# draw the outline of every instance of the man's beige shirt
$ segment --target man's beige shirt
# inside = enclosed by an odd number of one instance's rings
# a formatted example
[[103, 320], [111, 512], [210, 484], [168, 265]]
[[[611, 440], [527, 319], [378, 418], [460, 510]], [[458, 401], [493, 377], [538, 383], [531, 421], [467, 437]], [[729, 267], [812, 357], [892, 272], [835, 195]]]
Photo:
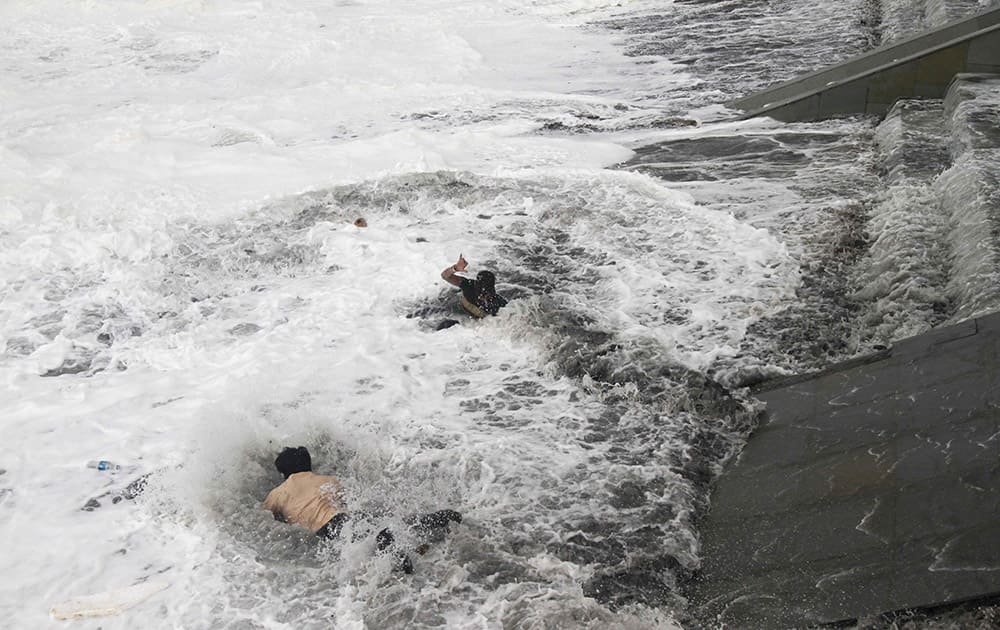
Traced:
[[272, 490], [266, 498], [263, 507], [275, 513], [280, 513], [287, 522], [300, 525], [309, 529], [314, 533], [324, 526], [333, 516], [345, 510], [341, 498], [341, 485], [335, 477], [316, 474], [312, 472], [299, 472], [291, 475], [280, 485]]

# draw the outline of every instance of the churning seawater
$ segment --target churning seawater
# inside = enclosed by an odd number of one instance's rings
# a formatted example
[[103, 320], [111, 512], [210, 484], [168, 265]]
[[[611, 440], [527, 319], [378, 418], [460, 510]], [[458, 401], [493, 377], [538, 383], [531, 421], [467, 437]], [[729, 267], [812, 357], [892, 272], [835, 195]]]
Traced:
[[[281, 0], [38, 0], [0, 5], [0, 423], [6, 448], [0, 458], [0, 608], [7, 627], [41, 627], [58, 601], [150, 580], [169, 582], [168, 589], [123, 616], [75, 624], [84, 628], [638, 628], [683, 625], [687, 611], [678, 583], [699, 566], [697, 516], [706, 507], [708, 483], [752, 427], [757, 410], [740, 385], [858, 351], [842, 297], [858, 207], [872, 187], [871, 121], [851, 120], [812, 125], [730, 121], [720, 101], [860, 51], [871, 42], [859, 20], [865, 2], [708, 2]], [[283, 445], [311, 447], [316, 470], [342, 477], [352, 509], [387, 509], [389, 526], [411, 513], [452, 506], [466, 518], [405, 577], [371, 554], [371, 538], [331, 546], [273, 520], [258, 504], [279, 479], [270, 462]], [[478, 269], [493, 269], [511, 304], [499, 317], [434, 332], [435, 324], [453, 313], [456, 300], [437, 275], [461, 253]], [[151, 471], [150, 489], [138, 500], [81, 512], [87, 500]], [[130, 467], [114, 476], [85, 469], [85, 461], [105, 458]], [[641, 147], [674, 139], [671, 159]]]

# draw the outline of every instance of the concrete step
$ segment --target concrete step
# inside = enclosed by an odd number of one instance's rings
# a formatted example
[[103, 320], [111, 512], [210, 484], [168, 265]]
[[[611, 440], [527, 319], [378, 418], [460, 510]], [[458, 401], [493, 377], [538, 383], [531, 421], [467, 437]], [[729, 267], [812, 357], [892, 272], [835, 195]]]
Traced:
[[865, 226], [869, 244], [866, 254], [856, 267], [852, 282], [854, 299], [863, 306], [862, 346], [870, 347], [885, 346], [900, 338], [919, 334], [945, 321], [952, 312], [946, 290], [950, 272], [949, 217], [943, 208], [940, 194], [933, 186], [934, 179], [950, 164], [948, 128], [943, 123], [943, 101], [902, 100], [897, 103], [879, 126], [875, 135], [876, 151], [884, 176], [885, 188], [876, 195]]
[[849, 362], [805, 379], [787, 382], [757, 394], [767, 405], [766, 416], [740, 456], [714, 484], [711, 513], [701, 523], [702, 567], [688, 591], [693, 611], [710, 627], [778, 629], [842, 622], [896, 610], [931, 607], [1000, 594], [1000, 441], [1000, 393], [995, 386], [1000, 376], [1000, 314], [994, 314], [902, 341], [869, 362]]
[[951, 210], [949, 236], [953, 259], [948, 292], [956, 307], [951, 321], [959, 321], [1000, 307], [1000, 179], [995, 168], [1000, 156], [1000, 75], [959, 75], [952, 84], [945, 102], [945, 115], [951, 134], [951, 166], [937, 180], [935, 185], [945, 207]]
[[903, 99], [897, 102], [879, 126], [876, 135], [877, 151], [885, 172], [884, 180], [890, 185], [905, 185], [930, 184], [950, 163], [949, 145], [949, 129], [943, 124], [945, 113], [944, 103], [940, 100]]
[[945, 100], [899, 100], [876, 130], [875, 141], [885, 186], [875, 197], [865, 227], [870, 247], [853, 272], [853, 299], [862, 306], [861, 346], [878, 347], [946, 323], [954, 323], [1000, 307], [1000, 193], [995, 165], [1000, 158], [1000, 77], [993, 75], [957, 75]]

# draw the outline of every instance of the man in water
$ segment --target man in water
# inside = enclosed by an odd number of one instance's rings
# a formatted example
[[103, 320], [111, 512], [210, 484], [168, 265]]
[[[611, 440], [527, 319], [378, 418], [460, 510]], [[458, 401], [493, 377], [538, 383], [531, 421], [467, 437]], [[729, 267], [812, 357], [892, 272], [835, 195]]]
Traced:
[[[335, 477], [312, 472], [310, 454], [305, 447], [285, 447], [274, 461], [276, 469], [283, 475], [285, 481], [269, 492], [262, 507], [271, 511], [277, 520], [305, 527], [318, 536], [332, 540], [338, 538], [344, 526], [351, 518], [343, 501], [341, 484]], [[421, 540], [440, 540], [447, 529], [449, 522], [462, 522], [461, 514], [453, 510], [442, 510], [411, 518], [411, 527]], [[376, 538], [376, 550], [382, 552], [393, 546], [395, 538], [388, 528], [380, 530]], [[413, 568], [410, 560], [402, 551], [395, 549], [397, 568], [412, 574]], [[422, 553], [424, 545], [417, 549]]]
[[460, 288], [462, 292], [460, 298], [461, 305], [473, 317], [482, 318], [488, 315], [496, 315], [501, 307], [506, 306], [507, 301], [495, 291], [495, 275], [489, 271], [479, 271], [475, 280], [455, 275], [466, 271], [468, 263], [460, 253], [458, 262], [442, 271], [441, 276], [445, 281]]

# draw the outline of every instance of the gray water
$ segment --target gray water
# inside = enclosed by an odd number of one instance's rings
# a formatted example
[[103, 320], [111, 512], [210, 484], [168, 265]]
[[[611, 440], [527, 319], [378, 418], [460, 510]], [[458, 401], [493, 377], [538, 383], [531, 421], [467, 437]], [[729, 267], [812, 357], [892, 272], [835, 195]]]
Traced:
[[[996, 78], [969, 78], [954, 85], [946, 101], [901, 101], [881, 122], [863, 118], [824, 123], [788, 125], [758, 133], [722, 134], [643, 147], [625, 167], [654, 174], [692, 192], [706, 206], [724, 205], [742, 219], [776, 234], [801, 256], [803, 275], [795, 304], [751, 326], [742, 354], [715, 363], [707, 372], [729, 387], [750, 384], [779, 373], [806, 372], [848, 357], [884, 349], [895, 341], [998, 308], [997, 214], [1000, 204], [997, 179], [1000, 84]], [[822, 54], [834, 57], [850, 53], [845, 41], [859, 47], [898, 40], [996, 5], [991, 2], [881, 2], [855, 6], [857, 21]], [[753, 64], [767, 58], [773, 83], [789, 78], [781, 72], [794, 55], [784, 56], [784, 40], [768, 30], [771, 20], [749, 6], [723, 3], [695, 3], [703, 16], [716, 10], [712, 23], [746, 23], [736, 48], [758, 48], [749, 60], [714, 65], [733, 54], [728, 38], [713, 42], [701, 56], [691, 55], [689, 64], [722, 67], [731, 73], [725, 86], [752, 86]], [[862, 620], [860, 628], [992, 628], [996, 608], [971, 606], [929, 614]], [[686, 49], [682, 40], [647, 35], [660, 30], [645, 23], [632, 45], [640, 52]], [[775, 191], [798, 194], [793, 211]], [[812, 51], [813, 40], [795, 41], [796, 52]], [[675, 16], [669, 24], [680, 31], [686, 21]], [[769, 35], [778, 45], [761, 44]], [[720, 88], [718, 98], [732, 96]]]
[[[332, 189], [278, 203], [280, 221], [210, 237], [205, 243], [232, 242], [251, 254], [245, 265], [307, 270], [316, 265], [316, 252], [283, 245], [328, 222], [392, 212], [426, 221], [432, 205], [444, 203], [468, 211], [471, 230], [494, 244], [495, 254], [485, 262], [499, 274], [510, 299], [546, 298], [521, 314], [517, 330], [542, 349], [548, 372], [584, 384], [592, 400], [585, 403], [517, 367], [499, 389], [467, 392], [461, 406], [490, 435], [521, 431], [568, 404], [573, 410], [556, 421], [592, 453], [551, 485], [535, 479], [523, 504], [514, 502], [494, 525], [467, 523], [476, 542], [457, 534], [450, 552], [478, 599], [500, 586], [514, 602], [503, 618], [502, 627], [568, 626], [580, 623], [624, 623], [632, 613], [655, 626], [652, 610], [667, 610], [674, 619], [695, 627], [685, 607], [682, 584], [698, 572], [697, 519], [708, 507], [709, 484], [750, 433], [760, 410], [743, 388], [767, 378], [814, 370], [989, 308], [996, 265], [983, 246], [955, 250], [980, 228], [959, 216], [956, 228], [944, 209], [954, 204], [975, 212], [975, 175], [994, 160], [967, 134], [941, 134], [940, 116], [976, 117], [957, 105], [905, 104], [884, 123], [863, 117], [808, 124], [722, 126], [687, 132], [690, 112], [862, 51], [882, 37], [870, 24], [868, 3], [837, 5], [802, 3], [677, 2], [666, 11], [623, 16], [592, 27], [620, 30], [629, 53], [638, 57], [667, 56], [688, 66], [698, 81], [670, 93], [649, 95], [662, 105], [662, 115], [649, 115], [652, 101], [638, 103], [643, 114], [630, 118], [594, 111], [544, 126], [543, 134], [603, 133], [652, 127], [680, 131], [681, 138], [635, 148], [636, 155], [618, 168], [654, 175], [693, 197], [698, 212], [725, 214], [777, 240], [796, 264], [799, 282], [794, 292], [767, 306], [745, 329], [737, 350], [690, 362], [718, 339], [719, 331], [696, 323], [698, 294], [657, 292], [647, 297], [653, 310], [639, 313], [643, 333], [624, 333], [600, 311], [609, 291], [602, 270], [622, 262], [609, 252], [646, 252], [662, 270], [676, 269], [710, 281], [723, 272], [688, 247], [671, 251], [667, 224], [655, 204], [643, 205], [597, 182], [497, 178], [449, 173], [410, 176]], [[420, 587], [436, 604], [415, 609], [401, 589], [369, 591], [364, 620], [372, 627], [444, 624], [457, 600], [429, 584]], [[241, 483], [241, 495], [218, 505], [238, 546], [262, 547], [278, 561], [300, 554], [305, 543], [264, 529], [246, 530], [237, 505], [251, 500], [266, 483], [266, 462], [255, 446], [247, 455], [257, 474]], [[595, 609], [570, 600], [539, 608], [522, 589], [546, 582], [526, 561], [539, 554], [591, 570], [581, 593], [601, 605]], [[282, 572], [257, 576], [277, 589], [285, 579], [299, 603], [285, 617], [303, 624], [323, 608], [324, 590], [302, 591], [295, 585], [308, 576]], [[382, 505], [394, 496], [393, 481], [361, 461], [347, 476], [368, 489], [360, 500]], [[398, 309], [427, 329], [451, 313], [445, 295], [399, 304]], [[342, 436], [314, 436], [326, 459], [343, 460]], [[666, 356], [656, 330], [660, 326], [688, 331]], [[529, 197], [535, 211], [526, 214], [519, 206]], [[476, 369], [495, 369], [487, 355]]]
[[[122, 211], [54, 234], [69, 254], [25, 266], [5, 287], [5, 363], [71, 391], [97, 381], [107, 388], [61, 403], [58, 426], [36, 421], [30, 412], [55, 394], [42, 388], [15, 410], [35, 421], [22, 451], [60, 432], [103, 444], [119, 441], [165, 466], [133, 517], [149, 525], [114, 539], [112, 516], [78, 516], [77, 533], [107, 542], [94, 553], [114, 571], [173, 576], [176, 583], [152, 616], [163, 627], [504, 627], [699, 627], [683, 595], [700, 565], [697, 519], [709, 508], [710, 484], [751, 433], [761, 410], [745, 387], [775, 376], [808, 372], [994, 306], [996, 193], [995, 85], [974, 81], [947, 103], [904, 103], [883, 122], [861, 117], [806, 124], [734, 121], [725, 101], [854, 55], [943, 16], [941, 3], [909, 22], [898, 2], [680, 0], [611, 9], [578, 28], [613, 36], [630, 61], [614, 69], [626, 73], [671, 63], [671, 80], [623, 95], [576, 68], [563, 79], [582, 83], [564, 100], [540, 87], [496, 98], [499, 87], [394, 101], [396, 84], [369, 86], [384, 110], [347, 100], [343, 111], [310, 108], [310, 89], [350, 95], [358, 76], [334, 85], [310, 83], [298, 57], [340, 48], [323, 39], [274, 61], [263, 52], [267, 84], [286, 80], [274, 116], [255, 126], [230, 116], [228, 108], [258, 111], [257, 94], [230, 102], [206, 124], [181, 118], [101, 139], [113, 148], [162, 132], [162, 163], [220, 181], [231, 173], [203, 156], [256, 156], [291, 179], [314, 145], [380, 141], [356, 153], [361, 162], [399, 151], [413, 171], [320, 186], [310, 180], [262, 195], [248, 176], [226, 212], [160, 217], [156, 203], [172, 195], [198, 206], [198, 187], [86, 194]], [[319, 470], [343, 477], [352, 509], [392, 512], [381, 524], [400, 528], [402, 515], [452, 505], [467, 519], [404, 580], [371, 555], [370, 539], [329, 546], [274, 522], [255, 507], [274, 482], [273, 451], [287, 442], [310, 444]], [[159, 42], [155, 25], [101, 36], [78, 81], [121, 65], [140, 78], [110, 104], [95, 96], [81, 126], [111, 110], [142, 119], [154, 76], [178, 78], [227, 58], [228, 51], [185, 27], [191, 42]], [[430, 279], [463, 248], [475, 248], [475, 264], [495, 270], [511, 306], [497, 319], [435, 333], [436, 323], [455, 314], [454, 295]], [[522, 147], [518, 135], [627, 144], [635, 155], [611, 169], [557, 168], [560, 144]], [[74, 76], [73, 48], [91, 37], [70, 28], [65, 48], [41, 47], [22, 78], [32, 85]], [[28, 259], [55, 246], [32, 240], [36, 217], [27, 209], [0, 234]], [[287, 16], [290, 43], [335, 25], [305, 11]], [[462, 128], [452, 143], [475, 145], [495, 171], [422, 135], [446, 132]], [[13, 118], [28, 121], [9, 144], [16, 149], [59, 127], [30, 123], [38, 102]], [[41, 227], [65, 224], [60, 208], [73, 202], [72, 185], [56, 203], [40, 193]], [[392, 48], [398, 39], [364, 16], [358, 23], [365, 44]], [[300, 137], [287, 112], [317, 120], [326, 137]], [[476, 146], [476, 125], [517, 128], [484, 147]], [[180, 385], [144, 392], [146, 371], [169, 373]], [[25, 504], [18, 480], [5, 475], [2, 506]], [[254, 6], [215, 16], [224, 25], [256, 19]], [[38, 562], [41, 577], [69, 574], [58, 558]], [[429, 166], [453, 157], [476, 163], [478, 171]], [[443, 49], [474, 57], [443, 28]], [[388, 22], [429, 50], [417, 15], [413, 32]], [[358, 215], [369, 219], [368, 233], [345, 227]], [[117, 410], [129, 429], [104, 429]], [[90, 402], [95, 417], [72, 416]], [[283, 160], [287, 147], [308, 149]]]

